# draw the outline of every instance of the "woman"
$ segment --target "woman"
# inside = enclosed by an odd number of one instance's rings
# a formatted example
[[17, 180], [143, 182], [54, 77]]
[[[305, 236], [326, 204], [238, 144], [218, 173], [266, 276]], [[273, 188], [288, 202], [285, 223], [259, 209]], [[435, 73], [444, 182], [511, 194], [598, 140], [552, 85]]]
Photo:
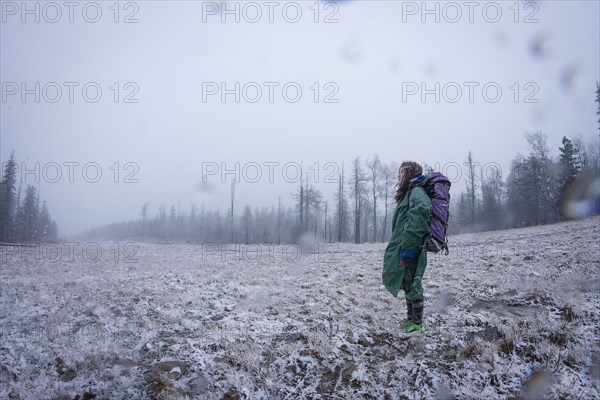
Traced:
[[382, 279], [386, 289], [396, 298], [401, 287], [404, 290], [407, 308], [407, 317], [401, 324], [401, 329], [406, 333], [422, 330], [423, 310], [423, 294], [422, 279], [427, 261], [427, 251], [425, 247], [425, 240], [429, 230], [432, 203], [428, 195], [422, 187], [429, 177], [422, 175], [422, 169], [420, 165], [414, 162], [407, 161], [402, 163], [399, 170], [397, 189], [394, 198], [397, 204], [392, 221], [392, 235], [384, 255], [384, 265]]

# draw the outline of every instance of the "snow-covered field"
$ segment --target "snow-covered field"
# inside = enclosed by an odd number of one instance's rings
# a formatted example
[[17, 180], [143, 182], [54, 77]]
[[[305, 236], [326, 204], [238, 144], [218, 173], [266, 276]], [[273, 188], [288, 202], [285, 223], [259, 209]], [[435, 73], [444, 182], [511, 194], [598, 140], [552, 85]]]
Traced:
[[388, 399], [421, 398], [500, 399], [523, 398], [581, 399], [600, 398], [599, 364], [600, 348], [600, 234], [599, 217], [548, 226], [451, 237], [451, 255], [430, 255], [425, 277], [425, 330], [409, 337], [400, 336], [397, 322], [404, 317], [404, 298], [393, 298], [380, 284], [384, 244], [322, 244], [306, 243], [275, 246], [166, 245], [142, 243], [102, 243], [101, 254], [94, 243], [17, 248], [1, 247], [0, 344], [0, 399], [194, 399], [365, 398]]

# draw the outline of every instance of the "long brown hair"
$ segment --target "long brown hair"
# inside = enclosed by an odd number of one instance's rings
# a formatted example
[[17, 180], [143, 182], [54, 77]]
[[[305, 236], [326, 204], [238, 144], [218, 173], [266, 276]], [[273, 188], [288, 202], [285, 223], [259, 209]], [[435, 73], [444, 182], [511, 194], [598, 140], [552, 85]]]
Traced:
[[410, 161], [403, 161], [398, 171], [400, 175], [400, 171], [404, 170], [404, 175], [402, 180], [397, 183], [397, 188], [396, 192], [394, 196], [396, 203], [400, 202], [408, 190], [410, 180], [422, 174], [423, 170], [421, 166], [418, 163]]

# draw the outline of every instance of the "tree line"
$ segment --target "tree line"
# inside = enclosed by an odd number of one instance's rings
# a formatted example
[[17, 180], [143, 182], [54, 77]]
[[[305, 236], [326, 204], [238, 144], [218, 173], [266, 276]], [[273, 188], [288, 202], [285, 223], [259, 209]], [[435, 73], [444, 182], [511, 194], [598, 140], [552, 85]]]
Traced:
[[[297, 188], [290, 195], [294, 202], [293, 206], [286, 208], [280, 195], [276, 206], [254, 208], [246, 204], [238, 208], [235, 196], [235, 183], [232, 182], [229, 207], [225, 210], [206, 210], [203, 202], [199, 207], [194, 203], [189, 211], [183, 211], [180, 206], [160, 204], [155, 215], [150, 215], [150, 203], [143, 203], [138, 220], [114, 223], [94, 228], [82, 234], [81, 238], [129, 239], [147, 241], [200, 243], [205, 242], [234, 243], [283, 243], [296, 242], [304, 235], [327, 242], [386, 242], [391, 234], [391, 220], [395, 206], [393, 195], [396, 189], [398, 162], [382, 162], [377, 154], [363, 162], [357, 157], [353, 161], [347, 174], [343, 164], [337, 180], [337, 186], [331, 202], [311, 183], [308, 176], [301, 176]], [[566, 189], [578, 178], [588, 175], [600, 175], [600, 151], [598, 143], [584, 144], [581, 135], [571, 139], [564, 136], [556, 158], [547, 147], [547, 135], [542, 132], [525, 133], [525, 138], [529, 146], [529, 154], [515, 156], [505, 179], [500, 168], [481, 169], [470, 150], [464, 163], [466, 177], [463, 188], [460, 182], [452, 182], [449, 232], [453, 234], [520, 227], [558, 222], [568, 218], [561, 210], [561, 202]], [[5, 165], [0, 187], [0, 242], [35, 242], [54, 241], [58, 239], [58, 227], [51, 217], [45, 200], [40, 204], [39, 193], [34, 186], [27, 185], [23, 194], [20, 182], [17, 189], [17, 164], [13, 153]], [[595, 199], [595, 213], [599, 210], [598, 199]], [[431, 169], [424, 164], [425, 174]]]
[[230, 201], [228, 209], [206, 210], [203, 202], [199, 207], [194, 203], [188, 211], [182, 211], [180, 206], [160, 204], [156, 213], [150, 216], [149, 203], [142, 204], [138, 220], [119, 222], [94, 228], [82, 234], [81, 238], [103, 238], [113, 240], [122, 240], [126, 238], [151, 241], [200, 243], [204, 242], [245, 243], [283, 243], [296, 242], [304, 235], [323, 241], [353, 241], [357, 243], [382, 241], [387, 239], [393, 206], [390, 202], [393, 196], [391, 191], [396, 183], [398, 164], [394, 162], [385, 165], [376, 154], [363, 164], [358, 157], [352, 162], [350, 175], [346, 175], [343, 164], [337, 180], [337, 189], [332, 202], [328, 201], [303, 170], [297, 187], [290, 195], [294, 202], [292, 206], [285, 206], [280, 195], [276, 206], [253, 208], [247, 204], [237, 206], [235, 195], [235, 182], [231, 183]]
[[[252, 208], [245, 203], [236, 214], [235, 182], [231, 182], [230, 206], [225, 210], [205, 210], [204, 202], [199, 209], [194, 203], [189, 212], [182, 212], [179, 206], [172, 205], [168, 211], [165, 203], [160, 205], [156, 214], [150, 217], [148, 202], [142, 206], [139, 219], [97, 227], [84, 233], [82, 237], [101, 237], [112, 240], [133, 239], [198, 243], [210, 241], [225, 243], [285, 243], [298, 241], [303, 235], [329, 242], [386, 242], [391, 234], [391, 220], [395, 207], [393, 196], [396, 189], [398, 164], [394, 162], [383, 163], [377, 154], [363, 162], [358, 157], [353, 160], [348, 175], [342, 165], [332, 203], [328, 201], [306, 176], [301, 176], [296, 190], [290, 195], [294, 202], [293, 207], [284, 207], [280, 195], [276, 206]], [[547, 146], [547, 135], [542, 132], [525, 133], [529, 154], [516, 156], [512, 161], [508, 174], [504, 178], [501, 169], [478, 170], [474, 156], [470, 150], [465, 161], [466, 171], [465, 187], [461, 191], [460, 182], [453, 182], [451, 194], [449, 233], [460, 233], [513, 228], [557, 222], [569, 218], [560, 210], [565, 191], [578, 178], [600, 175], [600, 158], [599, 143], [584, 143], [581, 135], [571, 139], [564, 136], [556, 158]], [[600, 84], [596, 84], [597, 113], [600, 125]], [[598, 199], [593, 199], [595, 214], [599, 211]], [[432, 171], [424, 164], [425, 173]]]
[[39, 192], [33, 185], [27, 185], [23, 196], [21, 181], [16, 189], [18, 167], [13, 150], [8, 161], [3, 165], [4, 169], [0, 183], [0, 242], [7, 243], [26, 243], [54, 241], [58, 239], [58, 228], [56, 222], [52, 219], [45, 200], [40, 204]]
[[[572, 139], [563, 136], [562, 144], [558, 149], [558, 157], [553, 156], [547, 145], [547, 135], [540, 131], [532, 133], [524, 133], [529, 149], [529, 154], [525, 156], [519, 154], [512, 160], [509, 173], [504, 182], [500, 171], [493, 171], [485, 176], [481, 169], [478, 173], [471, 151], [467, 157], [467, 175], [465, 191], [460, 194], [452, 204], [451, 211], [450, 231], [456, 233], [512, 228], [552, 223], [561, 221], [574, 216], [567, 211], [569, 203], [587, 197], [587, 214], [600, 212], [600, 200], [594, 191], [597, 187], [600, 176], [600, 140], [584, 144], [581, 134]], [[597, 120], [600, 130], [600, 83], [596, 83]]]
[[[377, 154], [363, 162], [359, 157], [353, 159], [348, 172], [342, 163], [332, 201], [327, 200], [307, 176], [301, 175], [297, 187], [290, 195], [294, 205], [286, 208], [279, 195], [276, 205], [260, 208], [238, 203], [235, 194], [235, 182], [231, 183], [230, 199], [227, 209], [207, 210], [204, 205], [193, 204], [189, 210], [182, 210], [180, 206], [160, 204], [153, 216], [150, 211], [150, 203], [143, 204], [138, 219], [99, 226], [81, 234], [81, 238], [102, 238], [110, 240], [131, 240], [198, 243], [208, 242], [231, 243], [283, 243], [296, 242], [306, 235], [312, 240], [362, 243], [388, 241], [391, 234], [391, 220], [395, 207], [393, 195], [396, 190], [398, 163], [382, 161]], [[482, 171], [470, 150], [466, 156], [464, 188], [461, 182], [452, 182], [449, 230], [451, 234], [503, 229], [553, 223], [572, 217], [561, 210], [565, 192], [577, 180], [600, 176], [600, 142], [584, 143], [581, 135], [570, 139], [564, 136], [556, 157], [548, 147], [546, 134], [540, 131], [524, 134], [530, 151], [526, 156], [518, 155], [513, 159], [506, 177], [499, 168]], [[11, 237], [23, 242], [56, 236], [56, 225], [50, 221], [45, 204], [40, 212], [34, 187], [27, 187], [24, 202], [20, 204], [20, 188], [18, 198], [13, 204], [14, 181], [7, 166], [3, 180], [0, 217], [2, 238]], [[600, 125], [600, 84], [596, 85], [596, 100]], [[592, 212], [599, 212], [598, 199], [592, 199]], [[432, 172], [428, 165], [423, 165], [425, 173]]]
[[[558, 149], [558, 157], [553, 156], [547, 145], [547, 135], [540, 131], [525, 134], [530, 153], [525, 156], [519, 154], [512, 161], [505, 181], [499, 169], [478, 170], [473, 154], [469, 152], [465, 163], [466, 169], [465, 190], [455, 197], [451, 204], [450, 221], [449, 225], [451, 233], [461, 233], [522, 227], [559, 222], [574, 217], [564, 210], [568, 202], [576, 200], [569, 196], [568, 188], [572, 188], [577, 179], [578, 185], [598, 185], [591, 177], [600, 177], [600, 145], [591, 142], [585, 147], [580, 135], [574, 139], [563, 137], [562, 144]], [[593, 213], [598, 213], [600, 209], [599, 198], [588, 199]]]
[[[397, 182], [398, 162], [383, 163], [377, 154], [363, 162], [358, 158], [354, 158], [348, 174], [342, 164], [332, 202], [328, 201], [306, 176], [301, 176], [299, 184], [290, 196], [294, 205], [285, 207], [279, 195], [277, 205], [259, 208], [244, 204], [238, 208], [235, 195], [235, 182], [231, 183], [230, 197], [227, 209], [206, 210], [203, 202], [198, 208], [194, 203], [189, 211], [182, 211], [180, 206], [160, 204], [155, 215], [150, 215], [148, 202], [142, 206], [138, 220], [115, 223], [95, 228], [85, 233], [83, 237], [116, 240], [130, 239], [151, 241], [199, 243], [208, 242], [231, 243], [282, 243], [297, 242], [304, 235], [320, 241], [365, 243], [386, 242], [391, 234], [391, 220], [396, 205], [393, 198]], [[449, 230], [451, 234], [503, 229], [552, 223], [568, 219], [561, 211], [562, 194], [577, 178], [590, 174], [600, 175], [600, 157], [598, 146], [592, 143], [585, 146], [581, 137], [563, 139], [556, 158], [547, 147], [547, 135], [542, 132], [525, 133], [530, 152], [526, 156], [516, 155], [505, 178], [499, 168], [480, 169], [472, 152], [468, 152], [464, 165], [464, 182], [453, 182], [451, 193]], [[428, 166], [424, 164], [424, 173], [432, 172]], [[595, 213], [600, 209], [595, 199]]]

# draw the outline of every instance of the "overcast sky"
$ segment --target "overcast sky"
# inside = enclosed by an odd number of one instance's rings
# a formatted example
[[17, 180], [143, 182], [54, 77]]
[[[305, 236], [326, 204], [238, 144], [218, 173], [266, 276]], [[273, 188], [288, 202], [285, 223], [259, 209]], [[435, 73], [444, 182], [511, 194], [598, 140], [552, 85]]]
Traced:
[[[413, 160], [455, 173], [446, 166], [464, 163], [468, 149], [482, 165], [496, 163], [505, 173], [514, 155], [528, 152], [523, 132], [541, 130], [549, 135], [548, 144], [555, 154], [563, 136], [582, 134], [586, 141], [599, 140], [594, 87], [599, 78], [599, 1], [481, 2], [426, 2], [396, 2], [392, 1], [298, 2], [228, 2], [226, 15], [221, 2], [164, 1], [112, 2], [48, 3], [2, 1], [0, 76], [2, 83], [0, 158], [4, 164], [13, 149], [21, 166], [40, 172], [21, 175], [24, 183], [38, 186], [64, 236], [104, 223], [137, 218], [143, 203], [150, 202], [150, 213], [155, 214], [160, 203], [179, 205], [187, 212], [193, 202], [224, 211], [229, 207], [229, 184], [221, 184], [221, 168], [234, 169], [239, 162], [241, 183], [237, 186], [236, 211], [240, 215], [246, 202], [253, 206], [276, 205], [278, 196], [290, 206], [296, 162], [319, 172], [319, 185], [330, 202], [336, 185], [322, 181], [357, 156], [363, 161], [378, 153], [384, 162]], [[257, 165], [261, 166], [262, 178], [252, 184]], [[456, 178], [456, 191], [464, 189], [463, 180]], [[203, 167], [207, 175], [207, 186], [201, 187]], [[56, 179], [57, 164], [63, 174]]]

